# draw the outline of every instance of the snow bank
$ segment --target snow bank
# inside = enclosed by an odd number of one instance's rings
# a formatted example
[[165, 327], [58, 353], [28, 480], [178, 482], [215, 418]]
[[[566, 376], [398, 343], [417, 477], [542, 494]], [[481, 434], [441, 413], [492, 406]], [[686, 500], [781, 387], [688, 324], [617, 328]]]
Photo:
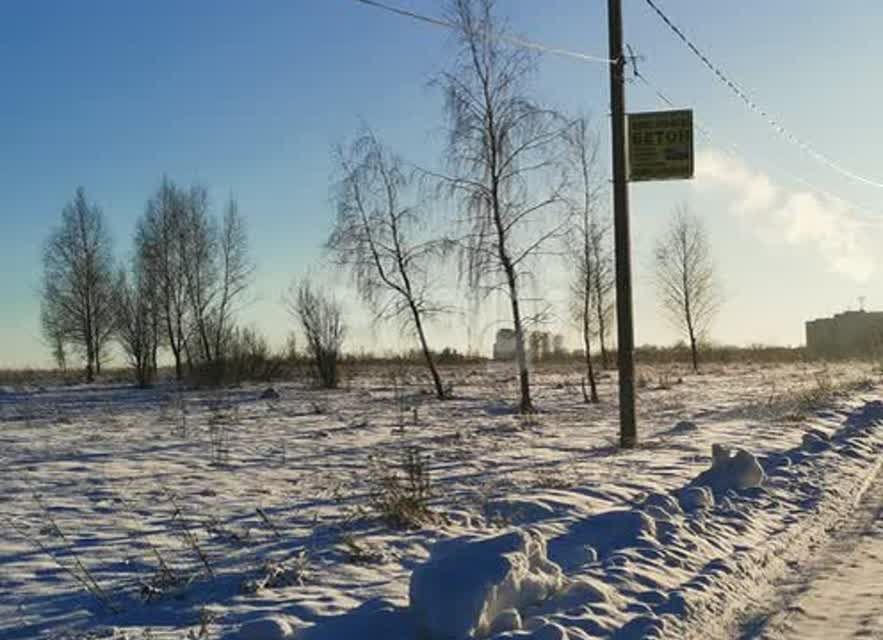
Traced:
[[271, 616], [250, 621], [244, 624], [233, 638], [236, 640], [284, 640], [292, 637], [293, 631], [289, 623], [281, 617]]
[[642, 511], [626, 510], [615, 510], [598, 514], [573, 524], [566, 533], [549, 541], [549, 555], [551, 560], [559, 564], [569, 571], [606, 557], [615, 552], [625, 548], [653, 546], [656, 544], [656, 522], [652, 517]]
[[563, 587], [564, 580], [560, 567], [547, 559], [545, 541], [541, 538], [524, 531], [514, 531], [490, 538], [460, 538], [435, 544], [427, 562], [413, 571], [409, 589], [411, 611], [417, 624], [426, 637], [439, 640], [483, 637], [492, 630], [511, 629], [520, 620], [513, 612], [541, 602]]
[[684, 510], [690, 512], [697, 510], [713, 508], [715, 504], [714, 495], [708, 486], [697, 486], [695, 487], [689, 487], [682, 491], [680, 497], [680, 503]]
[[712, 467], [697, 477], [693, 484], [697, 486], [708, 486], [717, 494], [721, 494], [731, 489], [740, 490], [760, 486], [763, 482], [765, 475], [763, 469], [755, 456], [746, 450], [739, 448], [732, 448], [715, 443], [712, 447]]
[[260, 394], [259, 399], [268, 400], [276, 400], [280, 399], [280, 395], [274, 387], [268, 387]]

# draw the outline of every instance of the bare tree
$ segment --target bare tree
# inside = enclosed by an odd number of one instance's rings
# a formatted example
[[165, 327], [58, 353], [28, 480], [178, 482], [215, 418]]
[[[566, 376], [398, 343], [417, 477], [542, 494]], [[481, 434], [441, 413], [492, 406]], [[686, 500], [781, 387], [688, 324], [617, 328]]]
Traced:
[[105, 225], [103, 212], [97, 205], [88, 201], [84, 189], [79, 187], [74, 198], [63, 210], [61, 226], [52, 231], [44, 250], [41, 318], [45, 335], [57, 345], [59, 341], [69, 343], [81, 352], [85, 361], [86, 379], [91, 382], [96, 374], [100, 374], [102, 363], [107, 356], [106, 347], [113, 330], [112, 288], [113, 281], [111, 240]]
[[615, 273], [614, 258], [610, 238], [611, 224], [598, 221], [596, 225], [590, 234], [590, 247], [594, 269], [592, 280], [593, 295], [598, 338], [603, 368], [607, 370], [611, 366], [609, 353], [607, 347], [607, 337], [608, 329], [613, 323], [615, 307]]
[[218, 231], [209, 214], [208, 193], [204, 187], [195, 185], [183, 196], [181, 216], [177, 220], [179, 242], [177, 246], [185, 284], [185, 296], [189, 311], [188, 338], [185, 344], [192, 365], [194, 359], [202, 363], [212, 363], [214, 358], [211, 322], [211, 314], [219, 278], [217, 255], [218, 241]]
[[211, 324], [214, 330], [213, 345], [213, 356], [222, 361], [229, 356], [227, 347], [233, 328], [233, 316], [237, 305], [251, 283], [255, 268], [250, 252], [246, 224], [240, 213], [237, 201], [230, 196], [220, 228], [220, 235], [217, 242], [218, 252], [217, 256], [219, 277], [218, 290], [213, 296], [215, 302], [211, 312]]
[[209, 213], [208, 190], [198, 185], [184, 191], [165, 177], [158, 191], [149, 201], [136, 233], [137, 250], [146, 267], [147, 276], [155, 282], [159, 292], [159, 316], [164, 329], [165, 343], [173, 354], [177, 379], [183, 378], [183, 362], [191, 369], [196, 365], [213, 367], [220, 376], [233, 330], [233, 315], [238, 302], [251, 282], [254, 266], [250, 258], [246, 228], [235, 200], [231, 198], [220, 223]]
[[289, 311], [299, 322], [304, 333], [308, 358], [312, 360], [319, 383], [326, 388], [336, 388], [339, 382], [338, 362], [346, 332], [339, 303], [333, 298], [317, 290], [306, 279], [291, 287], [287, 300]]
[[134, 372], [137, 384], [142, 387], [150, 386], [156, 373], [153, 358], [155, 352], [154, 309], [158, 302], [156, 292], [152, 287], [152, 282], [136, 257], [130, 277], [122, 267], [118, 272], [114, 290], [116, 325], [116, 336]]
[[412, 185], [403, 168], [401, 159], [389, 152], [370, 131], [364, 131], [348, 149], [338, 148], [336, 155], [342, 177], [337, 187], [337, 220], [325, 247], [332, 252], [337, 264], [349, 268], [362, 300], [371, 306], [378, 318], [400, 320], [403, 326], [416, 334], [438, 398], [445, 399], [446, 393], [426, 336], [425, 322], [442, 308], [431, 300], [430, 281], [430, 267], [445, 254], [447, 243], [438, 239], [418, 239], [420, 226], [425, 221], [418, 206], [407, 204], [403, 201]]
[[656, 245], [655, 251], [656, 279], [661, 305], [672, 323], [689, 341], [694, 372], [699, 370], [698, 344], [705, 336], [718, 308], [719, 298], [709, 243], [702, 221], [690, 213], [686, 205], [681, 205], [676, 209], [667, 229]]
[[165, 345], [171, 350], [177, 379], [182, 380], [189, 313], [189, 306], [187, 302], [187, 285], [181, 248], [186, 247], [186, 238], [183, 232], [183, 222], [187, 208], [186, 195], [170, 180], [164, 177], [155, 195], [148, 200], [143, 217], [139, 220], [136, 232], [136, 242], [139, 259], [143, 261], [150, 277], [156, 282], [161, 321], [163, 328]]
[[598, 220], [597, 210], [604, 187], [604, 182], [598, 166], [598, 142], [590, 127], [588, 117], [582, 116], [575, 120], [565, 133], [565, 140], [568, 164], [566, 170], [575, 174], [576, 179], [571, 181], [569, 199], [573, 215], [573, 233], [566, 236], [565, 243], [573, 268], [573, 279], [571, 283], [572, 313], [582, 335], [590, 393], [584, 395], [586, 402], [598, 403], [597, 387], [592, 357], [592, 338], [598, 335], [604, 352], [603, 344], [605, 313], [598, 313], [606, 302], [599, 297], [609, 292], [602, 284], [605, 269], [603, 247], [603, 229]]
[[464, 264], [470, 286], [477, 292], [504, 291], [510, 302], [520, 386], [520, 412], [532, 411], [520, 283], [529, 273], [529, 262], [563, 231], [561, 183], [555, 160], [565, 123], [559, 115], [540, 106], [527, 95], [526, 82], [535, 70], [535, 55], [510, 44], [502, 21], [495, 14], [494, 0], [451, 0], [451, 22], [456, 25], [459, 51], [455, 66], [439, 79], [445, 92], [449, 129], [447, 156], [450, 175], [440, 177], [443, 183], [462, 204], [467, 232], [462, 240]]

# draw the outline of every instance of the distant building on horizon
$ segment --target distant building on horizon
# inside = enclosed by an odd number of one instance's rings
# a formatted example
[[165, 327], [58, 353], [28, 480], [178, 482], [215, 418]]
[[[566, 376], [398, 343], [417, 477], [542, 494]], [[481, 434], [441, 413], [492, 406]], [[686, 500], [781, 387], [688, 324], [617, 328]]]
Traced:
[[[526, 354], [531, 361], [538, 362], [547, 359], [553, 355], [561, 355], [564, 351], [564, 338], [559, 334], [552, 334], [546, 331], [535, 330], [526, 333]], [[493, 360], [513, 360], [516, 356], [516, 346], [515, 331], [510, 328], [502, 328], [497, 331], [493, 349]]]
[[502, 328], [497, 331], [495, 341], [493, 347], [493, 360], [511, 360], [515, 358], [516, 349], [515, 330], [508, 328]]
[[860, 356], [865, 357], [883, 350], [883, 312], [873, 312], [858, 310], [836, 314], [831, 318], [823, 318], [806, 321], [806, 348], [810, 355], [820, 357], [847, 357]]

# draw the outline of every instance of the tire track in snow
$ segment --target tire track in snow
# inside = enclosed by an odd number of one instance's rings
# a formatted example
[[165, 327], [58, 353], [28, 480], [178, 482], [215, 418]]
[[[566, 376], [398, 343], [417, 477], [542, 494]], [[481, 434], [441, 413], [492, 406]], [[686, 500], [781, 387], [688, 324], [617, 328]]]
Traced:
[[883, 639], [883, 474], [878, 467], [877, 475], [864, 493], [853, 518], [846, 523], [809, 563], [798, 565], [778, 584], [779, 595], [774, 604], [777, 611], [755, 616], [744, 625], [741, 639], [746, 640], [781, 640], [795, 638], [814, 640], [833, 638]]

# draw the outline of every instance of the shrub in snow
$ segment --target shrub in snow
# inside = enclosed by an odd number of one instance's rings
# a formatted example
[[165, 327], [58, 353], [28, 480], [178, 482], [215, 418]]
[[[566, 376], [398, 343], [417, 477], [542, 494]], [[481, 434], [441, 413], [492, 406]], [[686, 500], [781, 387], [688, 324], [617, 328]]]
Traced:
[[371, 506], [390, 527], [405, 529], [417, 529], [423, 526], [438, 521], [438, 517], [429, 507], [431, 487], [429, 468], [426, 458], [416, 448], [408, 447], [402, 451], [400, 470], [375, 469], [371, 477], [372, 490], [370, 496]]
[[[498, 617], [511, 609], [521, 609], [541, 602], [562, 588], [564, 579], [560, 568], [547, 559], [544, 539], [520, 530], [489, 538], [473, 539], [458, 538], [436, 544], [427, 562], [413, 571], [410, 584], [410, 606], [416, 622], [426, 637], [435, 640], [455, 640], [484, 637], [490, 631]], [[499, 622], [513, 621], [510, 613]]]
[[257, 578], [245, 580], [241, 585], [241, 590], [245, 593], [256, 593], [264, 589], [284, 588], [295, 586], [303, 586], [310, 574], [309, 559], [305, 551], [300, 551], [292, 561], [286, 563], [278, 562], [268, 562], [264, 564]]
[[717, 493], [724, 493], [730, 489], [740, 490], [760, 486], [764, 479], [764, 471], [754, 455], [743, 449], [738, 448], [732, 449], [724, 445], [714, 444], [712, 448], [712, 467], [697, 478], [694, 484], [710, 486]]

